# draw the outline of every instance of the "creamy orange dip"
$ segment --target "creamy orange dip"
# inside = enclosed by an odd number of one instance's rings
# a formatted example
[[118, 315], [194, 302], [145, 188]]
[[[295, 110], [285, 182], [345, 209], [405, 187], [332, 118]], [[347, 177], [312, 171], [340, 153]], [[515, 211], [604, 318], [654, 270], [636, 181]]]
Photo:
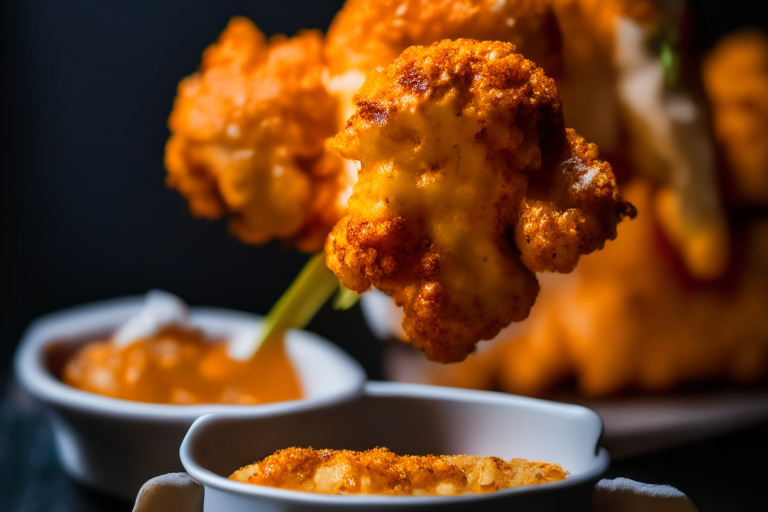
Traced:
[[82, 347], [65, 365], [62, 375], [64, 383], [82, 390], [122, 399], [144, 402], [187, 405], [208, 403], [255, 404], [302, 398], [300, 383], [281, 343], [267, 343], [251, 360], [235, 361], [227, 355], [227, 342], [207, 340], [199, 330], [168, 325], [152, 335], [125, 345], [119, 345], [112, 339], [91, 342]]

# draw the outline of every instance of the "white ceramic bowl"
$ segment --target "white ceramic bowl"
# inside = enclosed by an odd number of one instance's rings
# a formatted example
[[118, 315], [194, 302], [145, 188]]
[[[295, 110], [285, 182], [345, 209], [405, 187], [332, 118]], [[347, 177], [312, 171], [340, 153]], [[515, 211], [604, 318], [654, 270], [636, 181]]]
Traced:
[[[194, 423], [181, 446], [181, 460], [188, 474], [205, 486], [205, 511], [250, 512], [355, 509], [396, 510], [429, 508], [437, 510], [505, 510], [569, 511], [590, 510], [592, 487], [608, 467], [608, 453], [597, 445], [602, 426], [598, 415], [586, 408], [505, 394], [410, 384], [369, 382], [361, 399], [321, 410], [288, 412], [278, 415], [257, 417], [245, 411], [205, 416]], [[291, 446], [361, 450], [382, 446], [400, 454], [466, 454], [512, 458], [516, 457], [560, 463], [571, 474], [566, 480], [555, 483], [502, 490], [495, 493], [441, 497], [323, 495], [258, 486], [232, 481], [226, 477], [239, 468], [283, 448]]]
[[[303, 389], [304, 399], [260, 405], [171, 405], [144, 403], [116, 399], [82, 391], [66, 385], [57, 378], [66, 354], [56, 356], [51, 347], [73, 348], [87, 341], [105, 337], [142, 308], [145, 297], [129, 297], [85, 305], [44, 316], [31, 324], [25, 333], [17, 352], [15, 362], [16, 375], [25, 389], [44, 404], [50, 414], [58, 454], [64, 469], [71, 477], [93, 488], [132, 500], [143, 483], [154, 476], [182, 470], [178, 449], [188, 428], [199, 416], [215, 412], [248, 411], [253, 418], [320, 408], [355, 398], [361, 394], [366, 377], [362, 368], [337, 346], [320, 337], [304, 331], [290, 331], [286, 338], [286, 351], [295, 368]], [[191, 311], [192, 324], [214, 337], [226, 337], [244, 326], [259, 320], [255, 315], [225, 309], [193, 307]]]

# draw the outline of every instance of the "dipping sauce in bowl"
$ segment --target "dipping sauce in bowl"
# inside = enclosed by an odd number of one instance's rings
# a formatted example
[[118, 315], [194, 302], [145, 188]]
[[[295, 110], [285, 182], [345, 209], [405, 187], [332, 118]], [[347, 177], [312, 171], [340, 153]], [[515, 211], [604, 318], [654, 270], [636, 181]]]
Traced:
[[[221, 308], [191, 307], [188, 313], [188, 322], [169, 321], [179, 316], [162, 308], [159, 315], [141, 315], [148, 301], [143, 297], [126, 297], [81, 306], [40, 317], [27, 328], [15, 355], [15, 372], [22, 386], [45, 407], [51, 420], [55, 444], [63, 470], [72, 478], [92, 488], [132, 500], [143, 483], [154, 476], [182, 470], [178, 448], [191, 424], [200, 416], [216, 412], [247, 412], [260, 418], [288, 411], [320, 409], [358, 397], [367, 378], [360, 365], [333, 343], [309, 332], [289, 329], [282, 343], [264, 344], [252, 362], [241, 348], [251, 342], [261, 327], [259, 316]], [[214, 385], [211, 392], [201, 392], [202, 385]]]
[[603, 427], [597, 414], [582, 407], [498, 393], [398, 383], [368, 382], [362, 396], [323, 410], [287, 411], [267, 417], [255, 417], [244, 408], [236, 413], [212, 414], [199, 419], [189, 430], [180, 449], [181, 460], [188, 474], [205, 487], [205, 511], [250, 512], [257, 510], [280, 512], [358, 510], [394, 511], [411, 510], [491, 511], [534, 510], [540, 512], [591, 511], [593, 486], [608, 467], [608, 453], [597, 444]]
[[143, 402], [186, 405], [212, 403], [241, 404], [259, 404], [298, 399], [303, 396], [296, 373], [281, 344], [271, 343], [258, 352], [258, 356], [244, 360], [236, 360], [228, 355], [226, 340], [208, 340], [201, 330], [168, 325], [151, 336], [137, 340], [127, 345], [120, 345], [112, 338], [90, 342], [78, 350], [63, 367], [62, 379], [66, 384], [82, 390], [122, 399]]
[[260, 327], [246, 324], [227, 338], [206, 335], [204, 330], [192, 325], [188, 306], [179, 298], [167, 292], [152, 290], [146, 296], [143, 308], [127, 320], [107, 338], [89, 342], [77, 350], [64, 365], [60, 378], [72, 387], [110, 397], [140, 402], [184, 405], [217, 403], [250, 405], [300, 399], [302, 395], [300, 383], [282, 342], [267, 343], [252, 358], [249, 351], [237, 350], [243, 344], [252, 346]]

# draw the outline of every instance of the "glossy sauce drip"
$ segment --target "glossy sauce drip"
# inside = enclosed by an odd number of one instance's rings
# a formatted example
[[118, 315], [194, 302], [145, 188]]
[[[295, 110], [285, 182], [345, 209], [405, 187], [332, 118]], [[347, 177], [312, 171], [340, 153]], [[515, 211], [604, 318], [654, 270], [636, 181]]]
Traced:
[[64, 382], [79, 389], [116, 398], [143, 402], [188, 405], [208, 403], [257, 404], [302, 398], [301, 387], [294, 369], [281, 343], [268, 343], [252, 360], [236, 361], [227, 356], [227, 343], [207, 341], [199, 331], [167, 326], [152, 337], [140, 340], [120, 348], [112, 340], [96, 341], [85, 345], [67, 362], [62, 375]]

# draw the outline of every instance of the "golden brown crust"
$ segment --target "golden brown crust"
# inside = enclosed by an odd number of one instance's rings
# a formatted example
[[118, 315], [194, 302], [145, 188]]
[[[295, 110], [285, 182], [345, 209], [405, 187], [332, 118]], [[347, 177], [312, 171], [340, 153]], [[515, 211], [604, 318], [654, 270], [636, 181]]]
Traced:
[[[564, 128], [560, 101], [553, 81], [508, 43], [446, 40], [431, 46], [407, 48], [392, 66], [372, 72], [355, 97], [357, 112], [331, 143], [344, 157], [361, 161], [359, 176], [349, 203], [349, 214], [336, 225], [326, 241], [327, 262], [345, 286], [360, 293], [373, 286], [391, 294], [404, 309], [404, 329], [410, 341], [434, 361], [449, 362], [463, 360], [478, 340], [493, 338], [504, 325], [526, 318], [539, 290], [533, 271], [569, 271], [581, 254], [601, 247], [605, 239], [614, 237], [616, 223], [628, 207], [620, 201], [609, 164], [597, 160], [597, 149]], [[521, 257], [511, 238], [521, 214], [526, 214], [520, 233], [531, 240]], [[563, 226], [559, 231], [537, 211], [542, 207]], [[554, 246], [563, 254], [551, 258]]]
[[306, 31], [290, 39], [277, 35], [267, 42], [262, 33], [246, 18], [232, 18], [217, 43], [206, 49], [199, 72], [181, 81], [169, 124], [172, 134], [166, 148], [167, 183], [187, 198], [193, 214], [211, 218], [228, 216], [232, 231], [245, 242], [257, 244], [276, 238], [290, 239], [302, 250], [315, 251], [320, 248], [328, 231], [346, 209], [339, 195], [348, 184], [339, 158], [324, 151], [324, 141], [336, 131], [337, 100], [324, 88], [323, 77], [326, 68], [322, 52], [323, 38], [319, 31]]
[[568, 475], [559, 464], [512, 459], [508, 462], [496, 457], [483, 457], [463, 455], [447, 456], [399, 456], [384, 448], [377, 448], [360, 452], [345, 450], [315, 450], [310, 447], [279, 450], [261, 461], [244, 467], [232, 474], [230, 479], [246, 483], [287, 489], [330, 494], [440, 495], [493, 492], [505, 488], [561, 481]]
[[559, 171], [551, 173], [539, 173], [532, 178], [515, 230], [515, 243], [527, 268], [533, 272], [553, 271], [563, 273], [571, 272], [575, 267], [581, 255], [602, 249], [606, 240], [616, 239], [617, 219], [627, 216], [634, 217], [636, 212], [630, 204], [621, 200], [614, 175], [608, 162], [600, 160], [597, 146], [587, 142], [569, 127], [566, 131], [568, 143], [566, 152], [558, 165]]

